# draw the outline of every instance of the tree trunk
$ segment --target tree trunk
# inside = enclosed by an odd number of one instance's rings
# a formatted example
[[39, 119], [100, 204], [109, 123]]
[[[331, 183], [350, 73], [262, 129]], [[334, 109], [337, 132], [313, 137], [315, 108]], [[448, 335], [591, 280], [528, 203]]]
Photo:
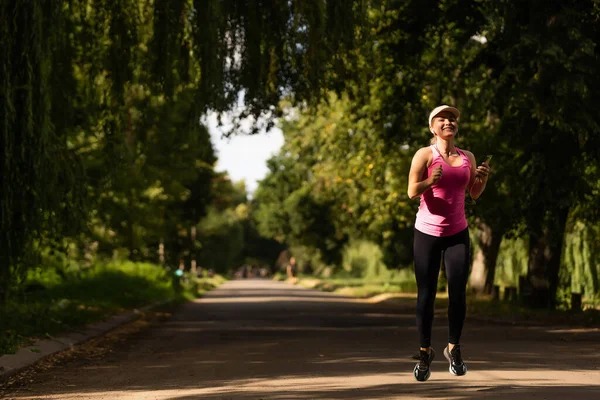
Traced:
[[484, 290], [486, 294], [492, 294], [494, 285], [495, 277], [495, 273], [499, 251], [502, 240], [504, 234], [499, 232], [491, 235], [491, 240], [489, 244], [484, 251], [485, 255], [485, 261], [487, 270], [485, 286]]
[[135, 220], [135, 214], [134, 210], [135, 204], [133, 189], [129, 189], [127, 193], [128, 193], [128, 206], [129, 210], [127, 220], [127, 243], [129, 251], [129, 258], [132, 262], [137, 260], [136, 242], [135, 237], [135, 226], [134, 228]]
[[190, 229], [190, 270], [193, 275], [196, 276], [197, 272], [196, 248], [196, 226], [191, 226]]
[[559, 271], [562, 252], [565, 228], [568, 215], [568, 209], [559, 211], [553, 218], [549, 218], [545, 221], [545, 225], [540, 232], [536, 232], [532, 233], [530, 238], [528, 272], [526, 281], [525, 283], [527, 287], [522, 289], [522, 296], [525, 303], [531, 307], [544, 308], [556, 308], [556, 296], [559, 278]]
[[[9, 267], [10, 266], [6, 265], [7, 270], [0, 270], [0, 309], [4, 308], [8, 302], [9, 285], [7, 284], [10, 282]], [[1, 268], [5, 266], [0, 266]]]
[[8, 299], [8, 295], [9, 285], [11, 278], [10, 274], [11, 270], [11, 257], [6, 254], [0, 254], [0, 309], [6, 305]]
[[479, 223], [479, 237], [478, 235], [479, 249], [475, 252], [469, 283], [470, 287], [477, 293], [491, 294], [493, 289], [496, 265], [499, 252], [499, 248], [503, 237], [503, 232], [495, 231], [488, 225], [483, 223]]
[[159, 244], [158, 251], [159, 260], [159, 264], [164, 267], [165, 263], [165, 257], [164, 242], [164, 238], [161, 237]]

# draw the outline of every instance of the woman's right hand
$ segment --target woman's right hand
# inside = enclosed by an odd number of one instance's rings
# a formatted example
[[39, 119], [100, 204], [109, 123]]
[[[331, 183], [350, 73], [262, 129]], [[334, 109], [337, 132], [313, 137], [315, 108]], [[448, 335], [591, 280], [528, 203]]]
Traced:
[[430, 177], [431, 183], [431, 185], [433, 185], [439, 181], [441, 179], [443, 171], [442, 166], [443, 165], [438, 165], [438, 166], [433, 169], [432, 169]]

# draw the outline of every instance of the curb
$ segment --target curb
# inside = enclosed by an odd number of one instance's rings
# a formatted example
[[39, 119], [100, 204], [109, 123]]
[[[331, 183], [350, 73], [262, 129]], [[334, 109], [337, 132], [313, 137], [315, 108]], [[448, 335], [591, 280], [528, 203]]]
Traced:
[[[525, 328], [546, 328], [550, 327], [554, 328], [573, 327], [568, 324], [559, 325], [552, 322], [546, 322], [538, 320], [531, 320], [527, 318], [493, 317], [481, 315], [467, 314], [466, 320], [476, 322], [487, 323], [502, 326], [519, 326]], [[364, 298], [356, 297], [357, 301], [370, 304], [375, 304], [392, 309], [396, 309], [407, 300], [414, 300], [416, 303], [416, 293], [383, 293]], [[577, 328], [589, 330], [597, 328], [577, 324]], [[435, 313], [445, 313], [445, 310], [435, 308]], [[311, 289], [318, 290], [313, 286], [299, 286]], [[336, 293], [342, 296], [343, 294]]]
[[112, 316], [106, 320], [90, 324], [74, 331], [54, 338], [40, 340], [29, 346], [21, 348], [14, 354], [7, 354], [0, 356], [0, 382], [4, 381], [11, 376], [28, 367], [49, 356], [74, 347], [79, 344], [88, 340], [99, 337], [109, 331], [126, 324], [136, 319], [143, 313], [171, 302], [170, 300], [153, 304], [148, 306]]

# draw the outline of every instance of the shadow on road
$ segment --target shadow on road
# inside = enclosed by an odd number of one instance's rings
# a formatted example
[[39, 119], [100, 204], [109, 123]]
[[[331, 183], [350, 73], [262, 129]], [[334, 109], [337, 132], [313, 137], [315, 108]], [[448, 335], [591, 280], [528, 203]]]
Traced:
[[395, 399], [430, 398], [525, 399], [600, 398], [600, 359], [598, 334], [552, 333], [553, 328], [500, 326], [478, 322], [468, 322], [463, 338], [464, 355], [469, 367], [469, 375], [459, 378], [450, 376], [442, 353], [447, 333], [446, 321], [439, 317], [435, 324], [433, 345], [439, 352], [433, 364], [432, 378], [426, 383], [415, 382], [411, 371], [416, 362], [410, 358], [418, 349], [412, 308], [393, 308], [386, 305], [375, 305], [271, 282], [242, 282], [228, 284], [198, 301], [186, 304], [168, 321], [130, 340], [107, 357], [92, 362], [83, 360], [45, 373], [27, 392], [17, 393], [14, 399], [162, 399], [176, 400], [199, 399]]
[[[301, 399], [454, 399], [458, 400], [475, 398], [488, 400], [523, 399], [571, 399], [575, 388], [578, 394], [577, 399], [598, 399], [598, 386], [581, 387], [565, 386], [517, 386], [509, 385], [487, 386], [480, 385], [471, 386], [466, 390], [449, 382], [438, 384], [397, 384], [375, 385], [365, 389], [333, 389], [316, 390], [308, 392], [303, 390], [290, 390], [271, 392], [245, 392], [241, 391], [227, 392], [200, 397], [207, 400], [226, 399], [260, 399], [264, 400]], [[186, 396], [170, 397], [169, 400], [196, 400], [200, 398], [194, 395]]]

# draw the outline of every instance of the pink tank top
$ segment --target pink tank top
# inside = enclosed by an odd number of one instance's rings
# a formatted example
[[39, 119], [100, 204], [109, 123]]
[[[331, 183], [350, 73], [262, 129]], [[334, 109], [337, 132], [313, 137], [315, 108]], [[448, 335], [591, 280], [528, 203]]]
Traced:
[[421, 232], [430, 235], [439, 237], [448, 236], [458, 233], [467, 228], [467, 223], [464, 205], [466, 188], [470, 180], [471, 164], [467, 156], [457, 148], [458, 152], [462, 159], [462, 165], [455, 167], [449, 165], [441, 156], [436, 146], [430, 146], [433, 155], [433, 159], [424, 176], [425, 179], [430, 175], [433, 168], [442, 165], [443, 173], [439, 181], [420, 196], [420, 205], [416, 217], [415, 228]]

